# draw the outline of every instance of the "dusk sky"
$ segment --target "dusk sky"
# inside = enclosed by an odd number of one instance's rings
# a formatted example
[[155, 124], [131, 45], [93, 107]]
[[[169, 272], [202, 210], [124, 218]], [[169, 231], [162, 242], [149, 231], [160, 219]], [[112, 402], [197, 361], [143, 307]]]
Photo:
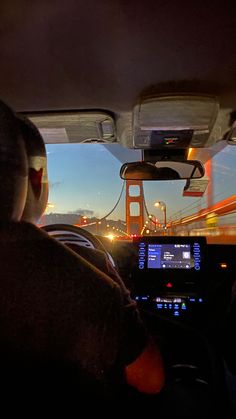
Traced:
[[[94, 215], [100, 218], [106, 215], [115, 205], [121, 190], [123, 181], [118, 174], [122, 163], [101, 144], [58, 144], [56, 145], [47, 145], [48, 163], [50, 189], [49, 202], [56, 206], [51, 211], [59, 213], [76, 212], [80, 210], [93, 211]], [[159, 200], [166, 202], [167, 208], [167, 216], [170, 217], [178, 211], [190, 205], [200, 208], [201, 203], [198, 198], [181, 197], [185, 181], [152, 182], [144, 182], [145, 198], [149, 212], [161, 217], [161, 213], [153, 204]], [[235, 166], [236, 148], [228, 146], [215, 156], [213, 161], [214, 175], [214, 202], [236, 193], [236, 170]], [[125, 219], [124, 193], [120, 203], [110, 218], [117, 219]], [[136, 160], [136, 155], [131, 151], [127, 161]], [[119, 145], [110, 145], [115, 151], [119, 151]], [[124, 149], [121, 149], [121, 155], [124, 163]], [[206, 198], [205, 196], [201, 205], [204, 206]]]

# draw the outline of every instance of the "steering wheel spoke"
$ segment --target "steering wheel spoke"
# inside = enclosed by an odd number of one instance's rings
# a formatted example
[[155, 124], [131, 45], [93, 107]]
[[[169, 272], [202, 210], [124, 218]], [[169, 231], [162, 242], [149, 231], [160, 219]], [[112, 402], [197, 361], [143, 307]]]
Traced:
[[95, 236], [91, 233], [77, 226], [66, 224], [50, 224], [52, 225], [47, 225], [41, 228], [47, 232], [53, 237], [64, 244], [71, 243], [78, 244], [76, 245], [82, 246], [93, 249], [98, 249], [103, 251], [107, 253], [107, 251], [104, 246], [102, 242]]
[[101, 240], [88, 231], [81, 228], [77, 226], [66, 224], [53, 224], [47, 225], [41, 228], [54, 238], [62, 243], [66, 245], [74, 244], [78, 246], [81, 246], [92, 249], [97, 249], [103, 251], [107, 256], [113, 266], [116, 267], [115, 263], [111, 255], [107, 250], [103, 244]]

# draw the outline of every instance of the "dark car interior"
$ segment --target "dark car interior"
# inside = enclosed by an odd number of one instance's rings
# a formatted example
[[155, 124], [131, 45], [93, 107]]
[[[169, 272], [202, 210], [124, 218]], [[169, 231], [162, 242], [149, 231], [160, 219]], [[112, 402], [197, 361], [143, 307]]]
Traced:
[[[236, 56], [234, 52], [234, 42], [236, 38], [236, 6], [232, 3], [224, 4], [206, 0], [202, 2], [176, 1], [85, 1], [31, 2], [21, 0], [12, 2], [2, 1], [0, 8], [0, 98], [10, 105], [19, 114], [28, 116], [45, 135], [45, 143], [61, 143], [61, 139], [55, 135], [56, 130], [65, 129], [68, 143], [90, 143], [93, 154], [93, 143], [119, 144], [126, 150], [141, 150], [142, 161], [122, 160], [121, 178], [126, 180], [153, 181], [184, 179], [190, 181], [204, 177], [204, 164], [227, 144], [236, 145], [235, 123], [236, 119]], [[212, 391], [214, 402], [214, 416], [218, 410], [226, 417], [233, 418], [236, 411], [236, 376], [225, 359], [224, 321], [231, 303], [232, 289], [236, 279], [235, 253], [236, 249], [235, 234], [226, 242], [202, 235], [178, 235], [178, 226], [172, 225], [172, 234], [148, 235], [140, 232], [129, 237], [112, 241], [92, 231], [73, 225], [60, 223], [41, 227], [65, 245], [84, 246], [104, 251], [117, 270], [138, 306], [149, 331], [158, 342], [163, 351], [168, 380], [177, 382], [182, 380], [190, 386], [195, 382]], [[234, 343], [235, 322], [234, 327], [228, 346]], [[194, 150], [189, 159], [189, 149]]]

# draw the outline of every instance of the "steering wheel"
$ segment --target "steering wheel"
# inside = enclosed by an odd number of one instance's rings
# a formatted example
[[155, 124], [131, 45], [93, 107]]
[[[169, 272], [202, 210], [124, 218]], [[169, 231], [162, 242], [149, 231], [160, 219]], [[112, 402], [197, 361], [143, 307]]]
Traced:
[[74, 243], [80, 246], [83, 246], [89, 248], [102, 250], [108, 253], [104, 246], [102, 242], [95, 236], [91, 233], [77, 226], [66, 224], [52, 224], [50, 225], [46, 225], [41, 228], [50, 234], [50, 235], [64, 244], [69, 243]]
[[64, 224], [53, 224], [47, 225], [41, 228], [48, 233], [57, 240], [61, 242], [66, 245], [69, 244], [73, 244], [84, 247], [92, 249], [97, 249], [105, 252], [111, 263], [115, 268], [115, 263], [112, 257], [103, 244], [98, 238], [88, 231], [79, 227], [74, 225]]

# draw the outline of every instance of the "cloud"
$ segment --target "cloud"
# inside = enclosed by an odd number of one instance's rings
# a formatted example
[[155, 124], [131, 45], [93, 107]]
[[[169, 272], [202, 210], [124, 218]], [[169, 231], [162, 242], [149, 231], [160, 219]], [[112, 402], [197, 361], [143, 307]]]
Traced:
[[67, 214], [73, 214], [84, 215], [90, 217], [92, 217], [94, 215], [94, 211], [86, 209], [78, 208], [80, 209], [77, 209], [73, 211], [68, 211]]

